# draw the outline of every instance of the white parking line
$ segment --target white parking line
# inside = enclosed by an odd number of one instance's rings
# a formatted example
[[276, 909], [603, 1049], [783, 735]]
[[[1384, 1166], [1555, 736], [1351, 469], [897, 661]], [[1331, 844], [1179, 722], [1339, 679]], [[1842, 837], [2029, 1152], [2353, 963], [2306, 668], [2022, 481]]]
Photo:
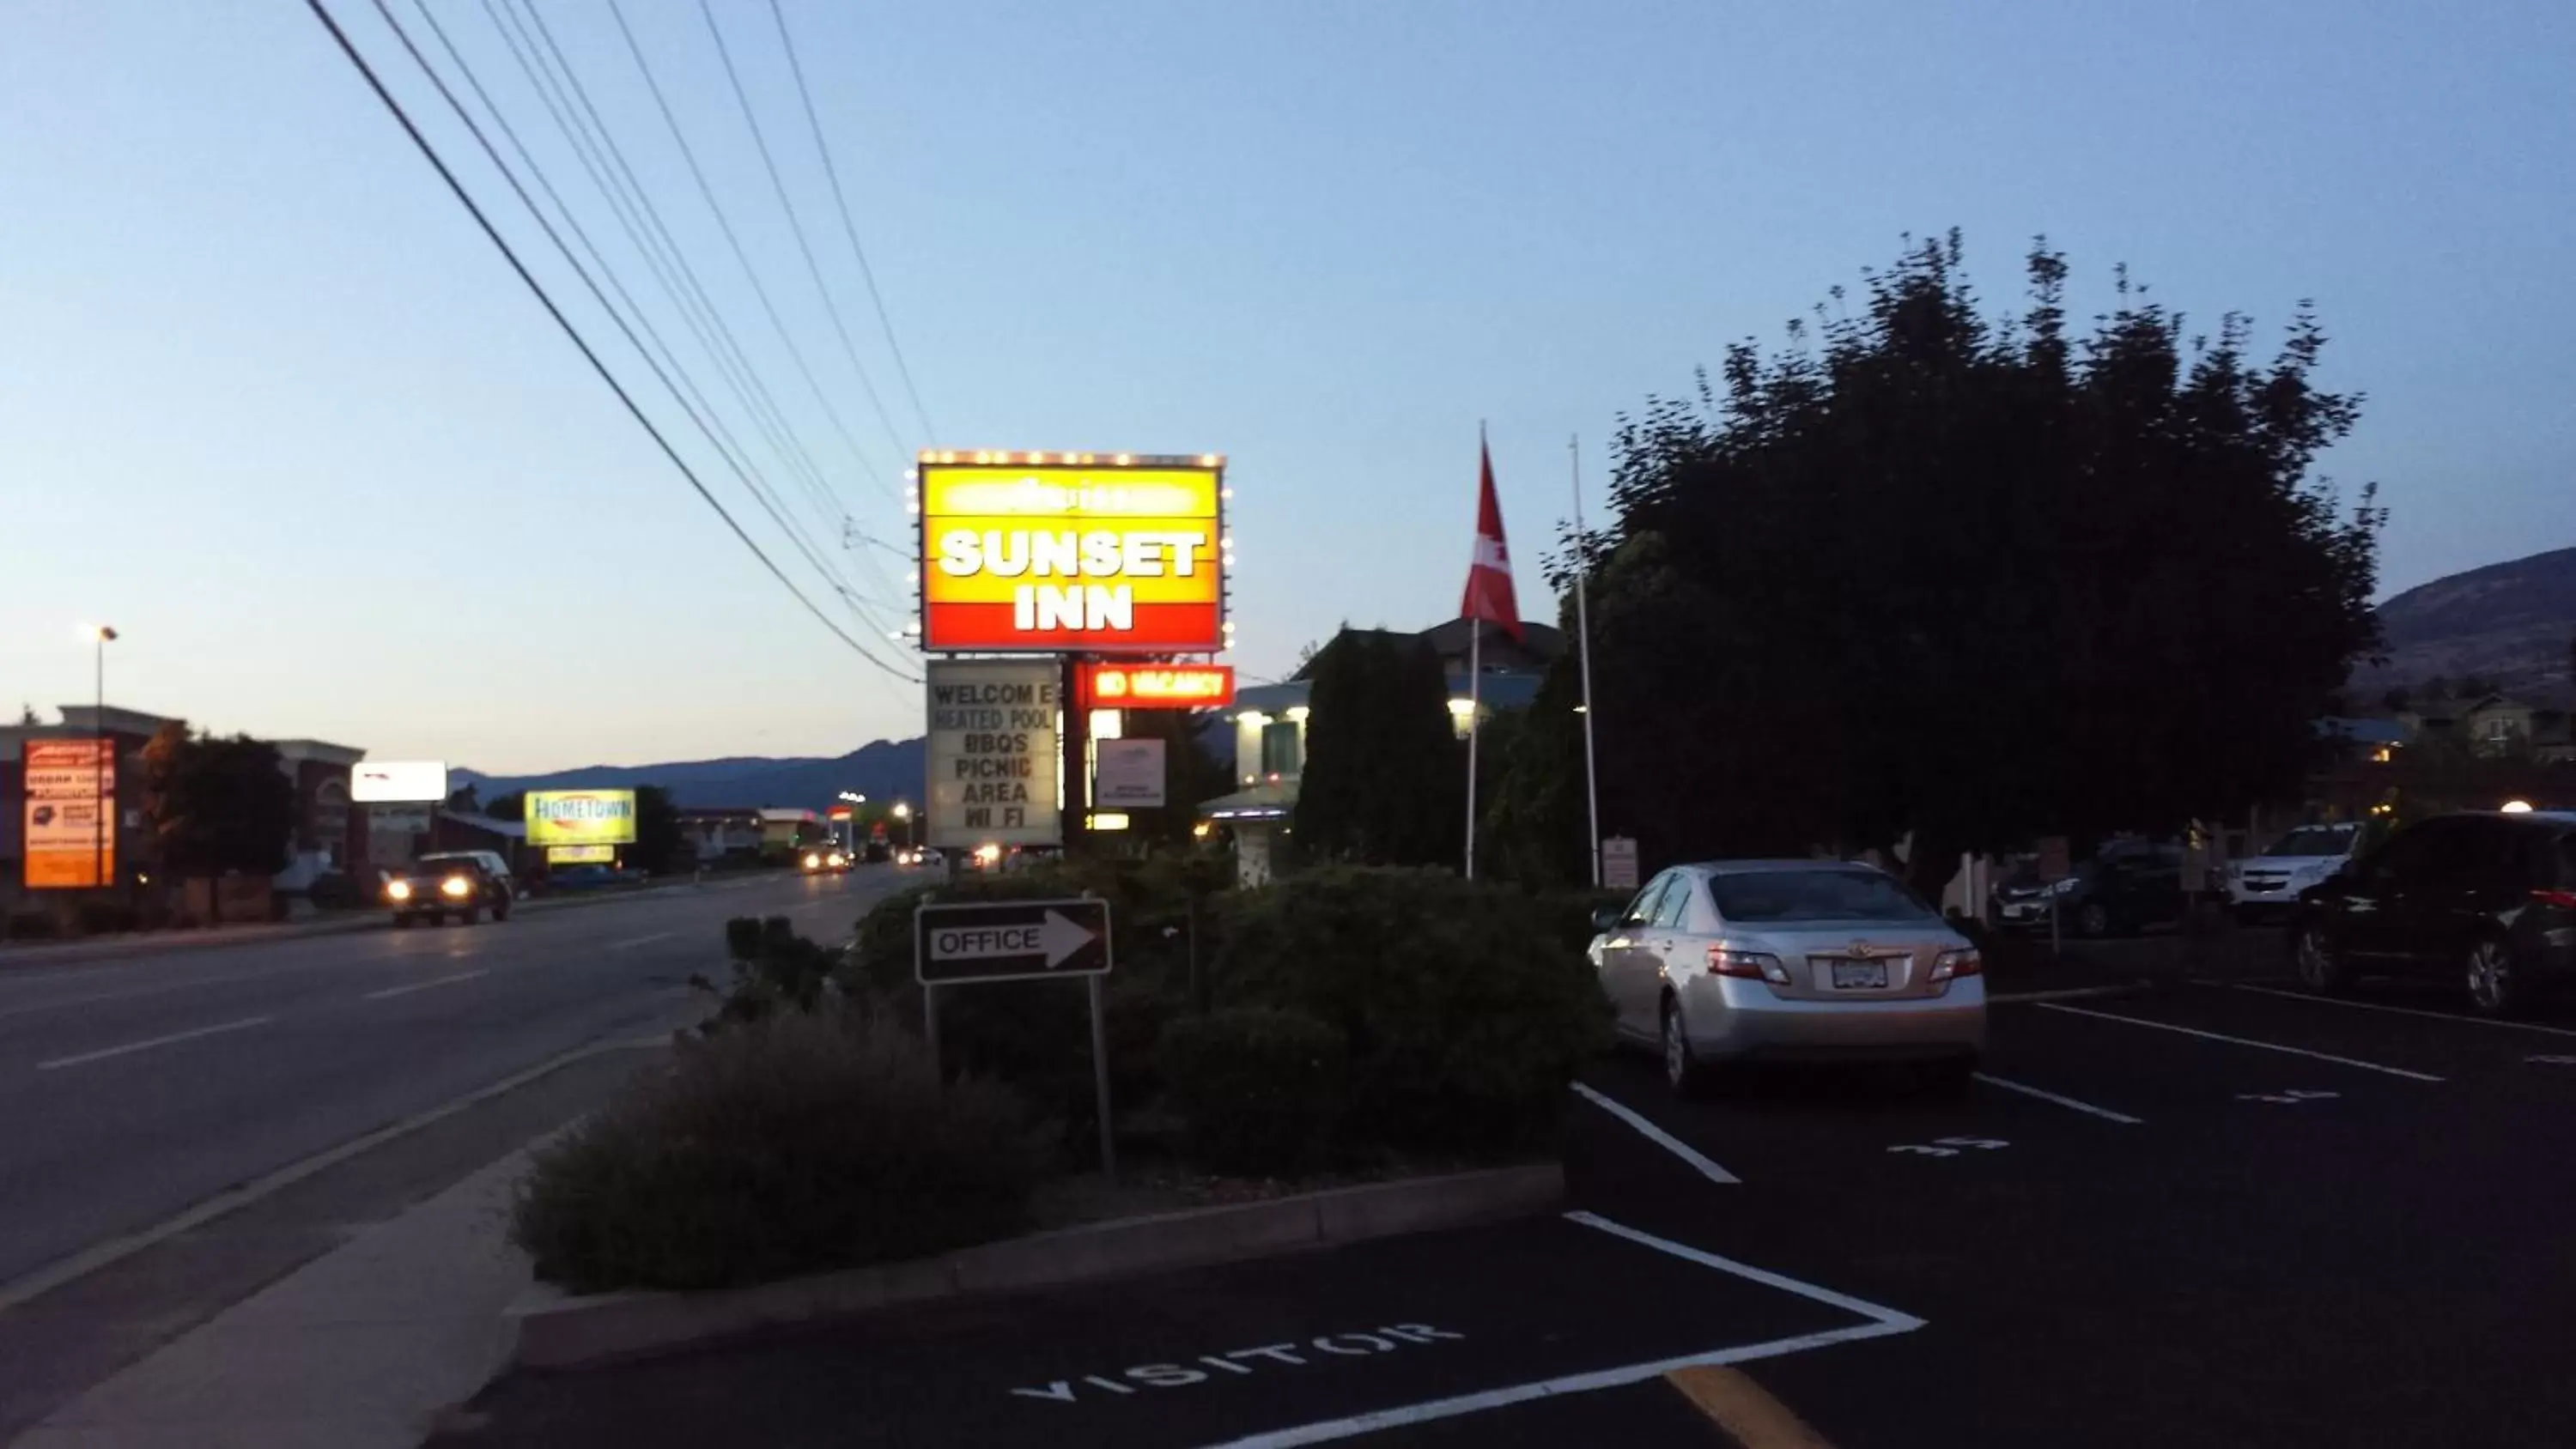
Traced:
[[2478, 1017], [2462, 1014], [2329, 997], [2307, 992], [2235, 983], [2211, 983], [2207, 985], [2228, 985], [2231, 989], [2320, 1004], [2432, 1018], [2466, 1024], [2521, 1030], [2576, 1038], [2576, 1030], [2518, 1021]]
[[1741, 1185], [1741, 1179], [1626, 1106], [1582, 1083], [1571, 1084], [1574, 1092], [1608, 1112], [1683, 1161], [1712, 1182], [1724, 1185]]
[[126, 1044], [101, 1050], [37, 1063], [35, 1070], [43, 1071], [78, 1065], [208, 1036], [262, 1025], [273, 1021], [275, 1017], [263, 1015]]
[[487, 976], [491, 972], [486, 969], [393, 987], [364, 994], [363, 1000], [382, 1000]]
[[2143, 1119], [2096, 1106], [2068, 1097], [1980, 1072], [1972, 1074], [1978, 1082], [2060, 1105], [2076, 1111], [2124, 1124], [2143, 1125]]
[[2413, 1080], [2438, 1083], [2446, 1080], [2439, 1076], [2316, 1051], [2133, 1017], [2052, 1003], [2036, 1003], [2037, 1009], [2100, 1019], [2325, 1061]]
[[665, 931], [609, 943], [607, 949], [620, 950], [633, 948], [671, 938], [678, 933], [671, 931]]
[[1245, 1436], [1219, 1444], [1215, 1449], [1285, 1449], [1357, 1437], [1387, 1429], [1456, 1417], [1538, 1399], [1615, 1388], [1651, 1380], [1681, 1369], [1748, 1362], [1840, 1343], [1907, 1333], [1924, 1326], [1924, 1320], [1823, 1288], [1663, 1239], [1583, 1211], [1564, 1214], [1571, 1221], [1707, 1267], [1859, 1315], [1868, 1321], [1838, 1329], [1538, 1381]]

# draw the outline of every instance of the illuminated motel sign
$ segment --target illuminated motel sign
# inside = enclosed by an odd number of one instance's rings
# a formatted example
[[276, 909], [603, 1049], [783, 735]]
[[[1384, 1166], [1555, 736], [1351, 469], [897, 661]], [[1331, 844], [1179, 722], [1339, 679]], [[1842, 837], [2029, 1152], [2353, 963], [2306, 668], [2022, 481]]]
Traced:
[[1226, 647], [1225, 578], [1233, 547], [1223, 523], [1223, 460], [1217, 457], [939, 452], [919, 459], [914, 503], [920, 519], [921, 649], [930, 652], [1054, 652], [1132, 654], [1210, 654]]

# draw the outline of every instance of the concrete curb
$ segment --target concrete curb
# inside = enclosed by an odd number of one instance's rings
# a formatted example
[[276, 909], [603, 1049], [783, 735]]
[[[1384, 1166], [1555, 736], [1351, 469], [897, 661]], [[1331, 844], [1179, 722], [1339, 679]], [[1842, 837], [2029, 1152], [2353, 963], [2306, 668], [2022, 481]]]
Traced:
[[773, 1328], [915, 1304], [1045, 1288], [1253, 1258], [1554, 1210], [1566, 1196], [1563, 1166], [1549, 1163], [1326, 1191], [1269, 1201], [1102, 1222], [968, 1248], [939, 1257], [801, 1278], [739, 1289], [689, 1293], [633, 1292], [575, 1298], [540, 1284], [508, 1312], [517, 1329], [512, 1363], [533, 1368], [567, 1368], [636, 1357]]

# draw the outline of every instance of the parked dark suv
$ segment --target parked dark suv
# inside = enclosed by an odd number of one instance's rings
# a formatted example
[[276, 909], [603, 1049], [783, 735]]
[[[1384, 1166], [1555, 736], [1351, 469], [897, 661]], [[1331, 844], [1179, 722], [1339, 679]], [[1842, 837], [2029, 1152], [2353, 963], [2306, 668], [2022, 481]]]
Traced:
[[2433, 973], [2464, 981], [2478, 1011], [2499, 1016], [2518, 1013], [2543, 991], [2576, 980], [2576, 811], [2439, 815], [2407, 827], [2327, 880], [2302, 892], [2290, 941], [2301, 982], [2318, 991], [2338, 990], [2360, 975]]

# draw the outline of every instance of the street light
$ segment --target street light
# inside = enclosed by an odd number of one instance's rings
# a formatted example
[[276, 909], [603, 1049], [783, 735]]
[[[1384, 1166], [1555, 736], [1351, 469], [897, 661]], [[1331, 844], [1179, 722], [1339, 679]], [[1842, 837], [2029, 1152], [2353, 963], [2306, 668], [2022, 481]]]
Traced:
[[900, 800], [893, 804], [890, 812], [894, 818], [906, 824], [906, 845], [909, 849], [913, 843], [913, 833], [911, 822], [914, 813], [908, 803]]
[[99, 625], [86, 630], [94, 644], [96, 707], [93, 720], [95, 773], [93, 886], [104, 888], [110, 885], [105, 841], [107, 812], [115, 808], [104, 712], [104, 645], [120, 637], [113, 627]]

